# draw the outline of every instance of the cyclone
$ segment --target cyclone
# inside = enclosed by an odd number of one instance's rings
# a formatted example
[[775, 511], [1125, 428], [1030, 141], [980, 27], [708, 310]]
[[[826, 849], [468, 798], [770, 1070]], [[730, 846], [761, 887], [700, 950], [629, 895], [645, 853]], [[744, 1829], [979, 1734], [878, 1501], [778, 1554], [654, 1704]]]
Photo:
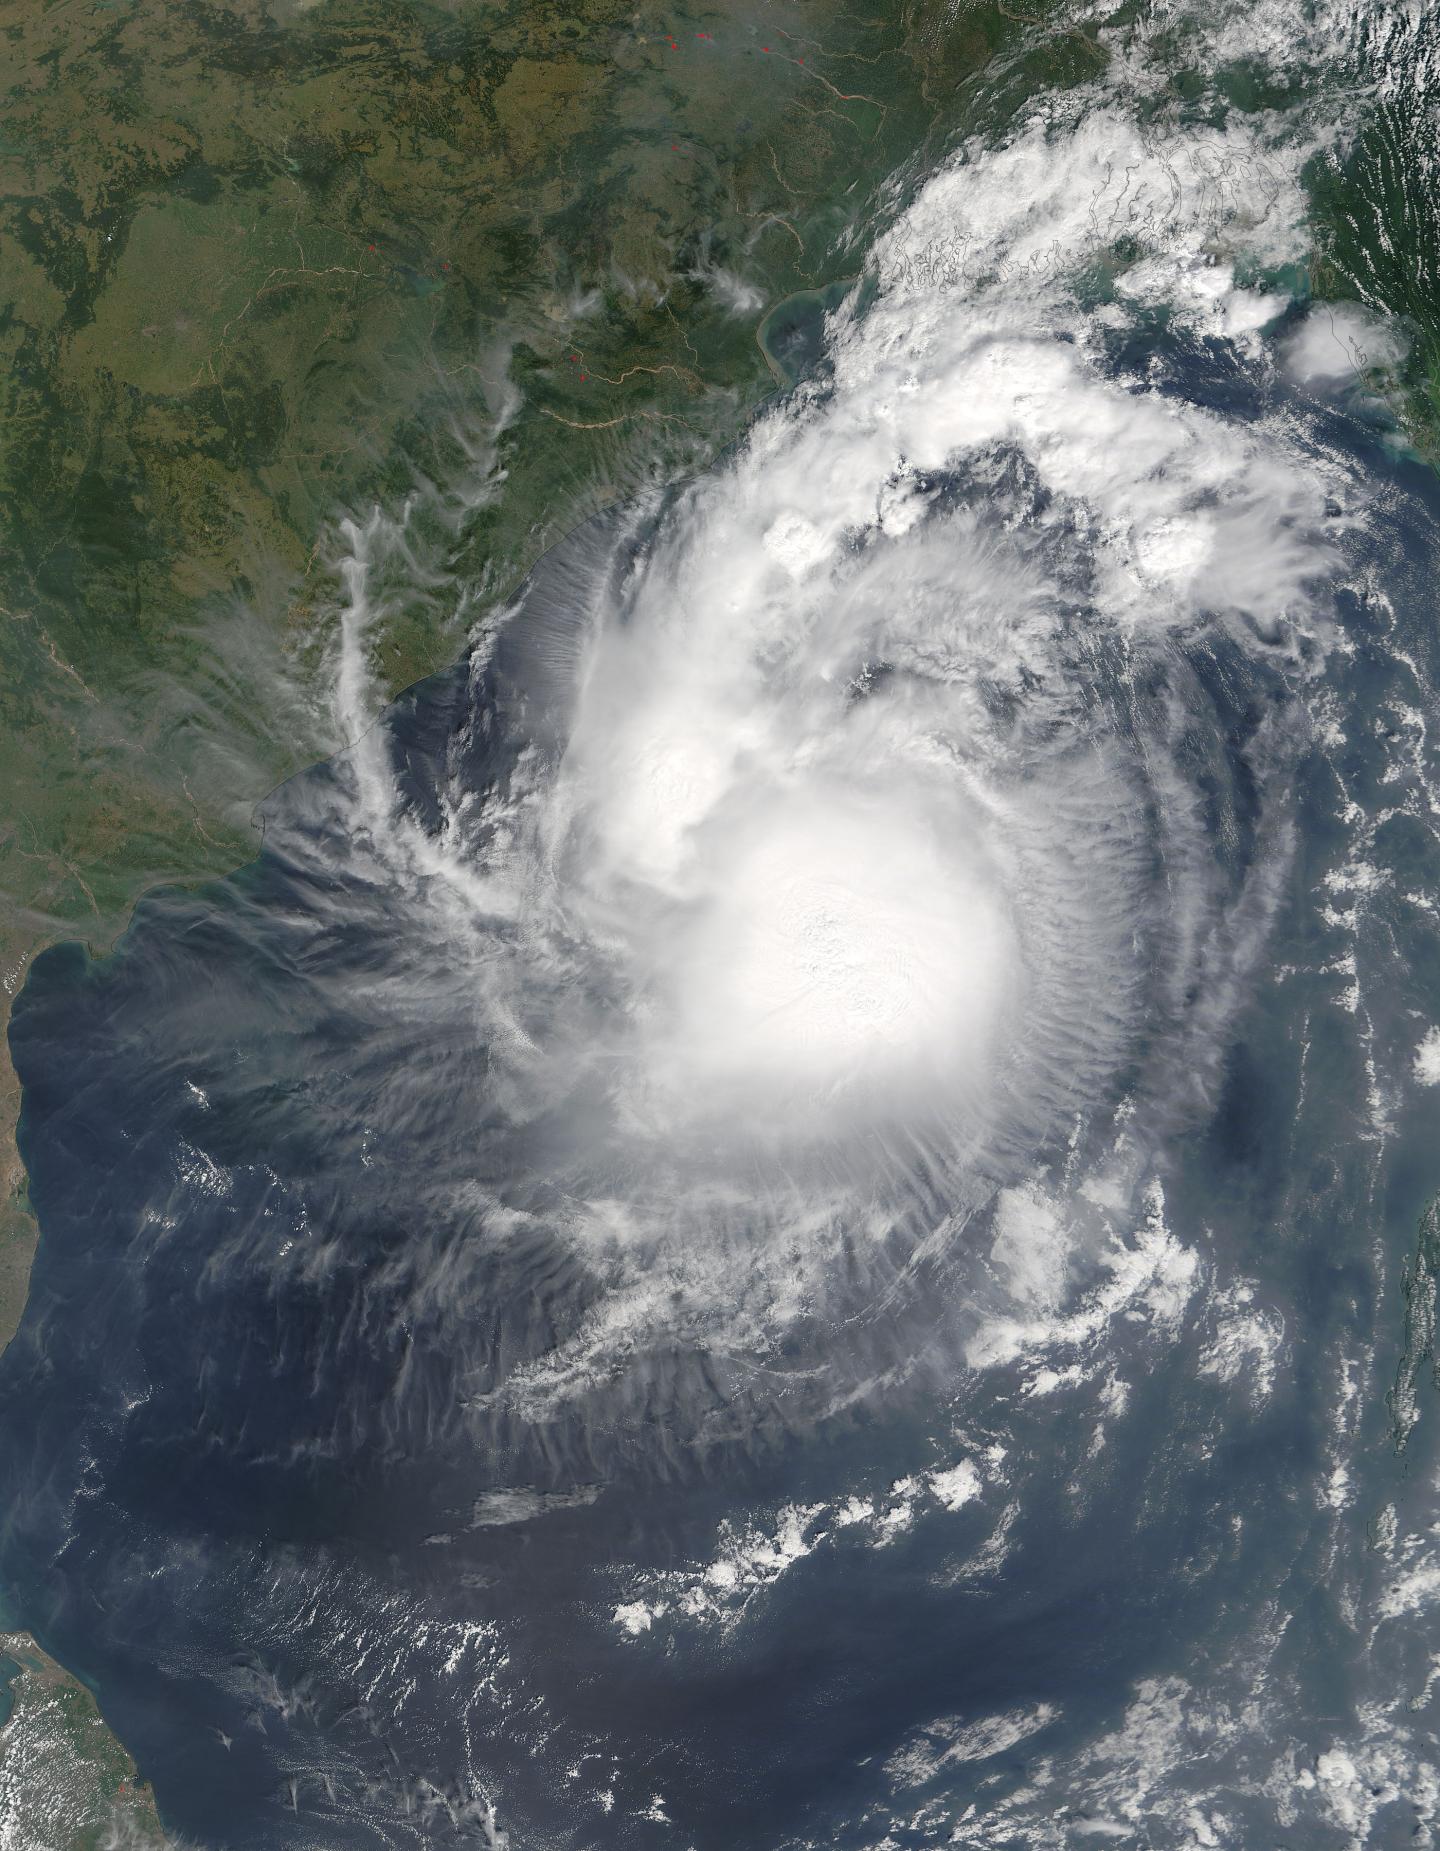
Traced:
[[[1366, 300], [1330, 307], [1310, 291], [1314, 170], [1354, 135], [1360, 86], [1311, 82], [1342, 38], [1422, 61], [1424, 26], [1274, 5], [1105, 26], [1112, 64], [1050, 88], [895, 181], [825, 302], [815, 364], [700, 470], [641, 481], [488, 602], [429, 540], [473, 483], [336, 520], [332, 755], [266, 800], [264, 852], [223, 883], [148, 895], [111, 958], [64, 946], [38, 959], [13, 1018], [24, 1150], [44, 1237], [27, 1324], [5, 1358], [4, 1466], [28, 1491], [0, 1539], [7, 1588], [85, 1665], [180, 1831], [207, 1845], [851, 1851], [957, 1845], [978, 1851], [1429, 1844], [1440, 1827], [1426, 1712], [1436, 1685], [1431, 1373], [1436, 1279], [1435, 1098], [1440, 497], [1382, 398], [1410, 336]], [[372, 677], [377, 615], [440, 587], [474, 618], [463, 659], [382, 707]], [[1202, 107], [1171, 64], [1228, 74]]]
[[[1172, 381], [1116, 365], [1113, 304], [1086, 313], [1073, 292], [1112, 193], [1114, 214], [1171, 250], [1227, 209], [1251, 265], [1293, 254], [1297, 196], [1241, 130], [1152, 146], [1118, 112], [1098, 113], [1059, 143], [1046, 127], [931, 181], [832, 320], [826, 368], [768, 414], [714, 473], [576, 537], [503, 615], [472, 667], [478, 749], [447, 774], [441, 833], [396, 788], [382, 735], [360, 749], [355, 776], [387, 875], [476, 957], [473, 1027], [540, 1194], [563, 1187], [564, 1214], [537, 1207], [532, 1227], [570, 1265], [602, 1268], [607, 1311], [534, 1366], [542, 1383], [589, 1381], [613, 1341], [630, 1367], [663, 1336], [652, 1282], [661, 1268], [687, 1345], [728, 1350], [737, 1306], [749, 1341], [771, 1347], [845, 1284], [898, 1308], [939, 1263], [962, 1271], [945, 1315], [959, 1329], [992, 1314], [991, 1287], [974, 1278], [975, 1217], [1059, 1152], [1109, 1152], [1122, 1194], [1214, 1055], [1218, 1027], [1244, 991], [1286, 852], [1285, 781], [1305, 727], [1292, 691], [1324, 665], [1340, 542], [1358, 491], [1342, 457], [1301, 441], [1284, 403], [1243, 422], [1206, 407], [1198, 381], [1217, 328], [1266, 391], [1265, 328], [1284, 301], [1236, 281], [1241, 252], [1180, 265]], [[1265, 683], [1237, 789], [1213, 674]], [[916, 288], [911, 247], [945, 234], [979, 282]], [[1238, 858], [1217, 857], [1215, 834], [1228, 805]], [[828, 1355], [804, 1366], [817, 1382], [849, 1366]], [[1257, 200], [1234, 209], [1236, 174], [1254, 178]], [[530, 1364], [495, 1394], [530, 1396]]]

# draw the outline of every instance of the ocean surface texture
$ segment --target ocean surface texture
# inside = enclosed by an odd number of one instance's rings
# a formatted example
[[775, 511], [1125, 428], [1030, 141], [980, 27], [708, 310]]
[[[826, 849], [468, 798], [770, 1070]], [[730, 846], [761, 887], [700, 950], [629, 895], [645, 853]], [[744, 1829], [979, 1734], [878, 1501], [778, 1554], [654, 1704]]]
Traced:
[[[40, 958], [13, 1014], [24, 1151], [43, 1237], [23, 1329], [0, 1366], [0, 1475], [15, 1488], [0, 1563], [13, 1618], [92, 1685], [178, 1836], [201, 1847], [802, 1848], [1430, 1845], [1440, 1803], [1430, 1694], [1440, 1665], [1432, 1368], [1440, 1100], [1437, 488], [1376, 394], [1406, 337], [1376, 312], [1311, 299], [1307, 164], [1350, 131], [1358, 88], [1296, 82], [1284, 106], [1188, 110], [1173, 86], [1173, 33], [954, 151], [877, 232], [862, 280], [783, 321], [805, 370], [710, 475], [661, 488], [576, 532], [479, 628], [467, 658], [374, 716], [364, 667], [367, 626], [425, 574], [399, 508], [339, 528], [344, 640], [335, 696], [359, 742], [273, 794], [259, 860], [207, 889], [151, 893], [111, 957], [64, 945]], [[1196, 62], [1325, 60], [1337, 23], [1265, 5], [1209, 23]], [[1421, 28], [1374, 12], [1393, 69]]]

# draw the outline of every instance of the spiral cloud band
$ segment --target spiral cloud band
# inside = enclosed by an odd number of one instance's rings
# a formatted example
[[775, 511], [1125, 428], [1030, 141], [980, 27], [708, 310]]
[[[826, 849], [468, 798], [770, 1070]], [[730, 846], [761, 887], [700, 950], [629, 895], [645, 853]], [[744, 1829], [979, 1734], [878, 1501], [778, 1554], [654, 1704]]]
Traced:
[[[475, 953], [473, 994], [490, 1098], [526, 1151], [535, 1186], [505, 1208], [583, 1255], [604, 1308], [513, 1380], [544, 1396], [654, 1342], [771, 1344], [845, 1280], [896, 1280], [917, 1256], [943, 1252], [996, 1192], [1107, 1147], [1114, 1177], [1091, 1183], [1079, 1206], [1134, 1200], [1144, 1136], [1203, 1079], [1283, 865], [1283, 819], [1272, 802], [1289, 748], [1281, 683], [1323, 657], [1327, 624], [1313, 587], [1334, 575], [1350, 489], [1343, 466], [1281, 409], [1242, 419], [1207, 407], [1191, 384], [1218, 364], [1262, 387], [1276, 372], [1262, 332], [1286, 305], [1236, 277], [1294, 257], [1303, 148], [1264, 147], [1250, 124], [1147, 142], [1126, 115], [1097, 108], [1079, 122], [1038, 120], [1000, 150], [976, 149], [933, 179], [887, 237], [830, 329], [827, 367], [761, 418], [725, 466], [545, 567], [500, 627], [488, 671], [510, 690], [489, 728], [512, 741], [510, 767], [481, 790], [457, 774], [441, 832], [406, 824], [382, 765], [368, 773], [386, 857], [404, 861]], [[1273, 712], [1225, 713], [1226, 651], [1275, 676]], [[1127, 366], [1126, 342], [1164, 303], [1170, 365]], [[963, 249], [964, 265], [937, 281], [924, 257]], [[1236, 729], [1244, 732], [1245, 789], [1234, 784]], [[994, 1268], [974, 1304], [1008, 1288]]]
[[[1440, 798], [1434, 598], [1440, 495], [1383, 404], [1408, 334], [1367, 307], [1316, 304], [1299, 280], [1361, 86], [1334, 81], [1335, 13], [1264, 4], [1043, 28], [1074, 82], [1025, 100], [856, 224], [811, 370], [694, 479], [627, 425], [611, 461], [660, 481], [573, 531], [502, 608], [472, 570], [522, 422], [474, 441], [475, 473], [341, 528], [334, 755], [273, 793], [256, 862], [210, 888], [152, 893], [111, 955], [52, 949], [17, 997], [11, 1033], [42, 1247], [0, 1445], [18, 1484], [4, 1570], [64, 1649], [130, 1693], [137, 1743], [172, 1712], [169, 1787], [198, 1819], [252, 1782], [245, 1844], [870, 1847], [1415, 1843], [1434, 1835], [1435, 1437], [1427, 1420], [1440, 1258], [1435, 1189]], [[466, 657], [383, 707], [369, 667], [412, 600], [474, 618]], [[1366, 74], [1437, 69], [1433, 21], [1357, 13]]]

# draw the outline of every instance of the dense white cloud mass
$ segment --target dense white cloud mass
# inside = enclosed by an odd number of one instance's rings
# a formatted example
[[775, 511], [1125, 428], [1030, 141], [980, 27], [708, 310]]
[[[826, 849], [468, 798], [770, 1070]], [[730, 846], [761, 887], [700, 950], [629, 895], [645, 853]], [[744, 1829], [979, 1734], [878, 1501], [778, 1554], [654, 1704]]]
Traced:
[[[113, 1375], [71, 1345], [64, 1366], [109, 1390], [115, 1418], [78, 1424], [62, 1399], [34, 1455], [37, 1488], [82, 1487], [54, 1521], [65, 1602], [125, 1623], [188, 1703], [198, 1637], [290, 1785], [280, 1835], [309, 1808], [414, 1835], [472, 1827], [488, 1843], [702, 1845], [1068, 1847], [1094, 1837], [1160, 1846], [1430, 1842], [1439, 1813], [1424, 1714], [1440, 1678], [1429, 1635], [1440, 1596], [1430, 1424], [1440, 1232], [1415, 1206], [1433, 1181], [1440, 788], [1433, 605], [1436, 504], [1338, 357], [1398, 353], [1391, 329], [1306, 302], [1303, 167], [1354, 99], [1300, 69], [1346, 21], [1270, 0], [1221, 18], [1125, 16], [1104, 76], [1022, 106], [892, 208], [809, 380], [769, 406], [718, 466], [572, 535], [505, 612], [486, 609], [471, 658], [377, 715], [365, 646], [388, 599], [482, 595], [436, 564], [403, 516], [350, 523], [336, 723], [354, 749], [276, 794], [263, 861], [211, 897], [161, 896], [105, 970], [86, 968], [58, 1087], [33, 1051], [82, 967], [52, 958], [29, 1018], [39, 1107], [84, 1080], [125, 1134], [91, 1158], [67, 1106], [46, 1131], [80, 1265], [52, 1329], [81, 1304], [121, 1345]], [[1168, 82], [1249, 57], [1295, 78], [1287, 118]], [[195, 1510], [223, 1451], [247, 1474], [196, 1542]], [[501, 492], [498, 443], [446, 506]], [[160, 1501], [134, 1460], [198, 1462]], [[109, 1164], [120, 1206], [97, 1223], [96, 1163]], [[249, 1499], [267, 1481], [280, 1501], [273, 1529]]]
[[[1058, 140], [1044, 128], [933, 182], [879, 258], [879, 299], [836, 330], [834, 378], [767, 418], [733, 466], [685, 496], [668, 515], [590, 644], [583, 694], [553, 804], [565, 821], [552, 864], [568, 912], [619, 958], [641, 1115], [668, 1129], [695, 1116], [756, 1117], [784, 1138], [938, 1103], [955, 1126], [993, 1112], [1050, 1131], [1120, 1055], [1145, 958], [1166, 958], [1204, 898], [1186, 883], [1184, 797], [1143, 762], [1147, 719], [1112, 706], [1139, 659], [1185, 625], [1236, 617], [1267, 638], [1315, 624], [1306, 588], [1329, 568], [1324, 472], [1273, 429], [1230, 421], [1115, 371], [1103, 351], [1104, 320], [1075, 312], [1073, 271], [1090, 256], [1107, 176], [1124, 160], [1131, 204], [1170, 172], [1177, 152], [1128, 145], [1121, 120], [1096, 119]], [[928, 230], [964, 226], [977, 200], [991, 219], [971, 251], [987, 280], [969, 289], [918, 290], [884, 280], [889, 264]], [[1142, 895], [1151, 821], [1171, 838], [1170, 920], [1147, 917]], [[1171, 219], [1212, 213], [1204, 188], [1168, 201]], [[1239, 300], [1222, 265], [1200, 301]]]
[[1404, 357], [1405, 344], [1398, 331], [1353, 304], [1319, 304], [1311, 310], [1284, 348], [1285, 363], [1296, 378], [1306, 382], [1358, 381], [1368, 371], [1392, 367]]
[[670, 1330], [690, 1345], [769, 1344], [828, 1297], [842, 1253], [847, 1290], [951, 1246], [983, 1205], [1060, 1153], [1108, 1141], [1108, 1177], [1050, 1216], [1043, 1264], [1001, 1223], [1004, 1252], [972, 1279], [976, 1319], [1008, 1306], [1010, 1331], [1062, 1302], [1071, 1247], [1128, 1240], [1141, 1221], [1146, 1139], [1206, 1074], [1284, 869], [1285, 818], [1266, 798], [1291, 749], [1282, 702], [1251, 731], [1244, 759], [1259, 796], [1252, 856], [1226, 868], [1207, 759], [1218, 724], [1186, 648], [1201, 633], [1291, 679], [1326, 649], [1323, 585], [1334, 576], [1353, 484], [1285, 412], [1238, 418], [1125, 354], [1126, 338], [1161, 310], [1193, 369], [1218, 353], [1256, 388], [1276, 375], [1264, 334], [1285, 301], [1236, 279], [1302, 255], [1301, 144], [1263, 115], [1218, 127], [1141, 131], [1129, 106], [1038, 113], [1002, 147], [973, 146], [931, 180], [875, 248], [864, 281], [829, 325], [827, 370], [762, 416], [728, 463], [541, 578], [499, 634], [531, 745], [498, 790], [457, 790], [440, 837], [397, 819], [378, 741], [360, 753], [377, 842], [408, 865], [458, 934], [475, 938], [474, 1000], [492, 1096], [528, 1135], [551, 1226], [607, 1270], [605, 1309], [526, 1377], [543, 1402]]

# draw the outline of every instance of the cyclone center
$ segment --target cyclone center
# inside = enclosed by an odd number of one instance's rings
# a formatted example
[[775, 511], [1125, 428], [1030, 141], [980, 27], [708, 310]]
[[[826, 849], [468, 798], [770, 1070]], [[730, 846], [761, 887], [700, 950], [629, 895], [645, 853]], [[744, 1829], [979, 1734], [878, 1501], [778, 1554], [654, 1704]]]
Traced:
[[681, 943], [676, 974], [680, 1045], [697, 1078], [772, 1106], [782, 1097], [815, 1102], [975, 1075], [987, 1061], [1012, 964], [1004, 905], [980, 846], [951, 805], [928, 809], [906, 792], [888, 802], [853, 794], [785, 800], [729, 831], [714, 864], [713, 898]]

